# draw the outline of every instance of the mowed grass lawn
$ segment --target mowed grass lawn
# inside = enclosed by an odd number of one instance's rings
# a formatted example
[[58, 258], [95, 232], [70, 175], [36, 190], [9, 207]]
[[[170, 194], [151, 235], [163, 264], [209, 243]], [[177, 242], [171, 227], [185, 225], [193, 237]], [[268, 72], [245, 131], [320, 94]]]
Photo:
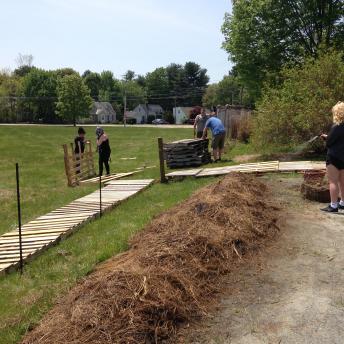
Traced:
[[[28, 329], [32, 328], [50, 308], [56, 300], [64, 295], [80, 279], [94, 269], [95, 265], [126, 249], [128, 240], [133, 234], [141, 229], [157, 214], [186, 198], [196, 189], [214, 180], [210, 179], [189, 179], [164, 185], [157, 183], [143, 192], [123, 203], [100, 219], [86, 225], [66, 240], [48, 250], [27, 265], [23, 277], [16, 272], [0, 277], [0, 344], [16, 343]], [[82, 186], [71, 188], [67, 186], [64, 168], [62, 144], [72, 142], [76, 129], [72, 127], [54, 126], [0, 126], [0, 233], [6, 232], [16, 227], [17, 223], [15, 181], [15, 162], [20, 163], [21, 177], [22, 205], [23, 223], [63, 205], [94, 190], [98, 186]], [[143, 165], [156, 167], [137, 174], [134, 178], [159, 178], [157, 138], [161, 136], [166, 141], [191, 137], [192, 129], [143, 128], [131, 127], [109, 127], [105, 129], [109, 136], [112, 150], [111, 172], [123, 172], [132, 170]], [[95, 127], [85, 127], [89, 138], [94, 142]], [[122, 157], [136, 157], [136, 160], [121, 160]]]

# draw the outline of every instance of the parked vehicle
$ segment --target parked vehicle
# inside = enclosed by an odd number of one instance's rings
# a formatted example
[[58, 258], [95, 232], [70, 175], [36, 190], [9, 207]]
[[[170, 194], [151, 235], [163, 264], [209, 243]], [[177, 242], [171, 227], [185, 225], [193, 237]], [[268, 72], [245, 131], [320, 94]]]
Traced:
[[159, 125], [169, 124], [170, 123], [163, 119], [156, 119], [152, 121], [152, 124]]

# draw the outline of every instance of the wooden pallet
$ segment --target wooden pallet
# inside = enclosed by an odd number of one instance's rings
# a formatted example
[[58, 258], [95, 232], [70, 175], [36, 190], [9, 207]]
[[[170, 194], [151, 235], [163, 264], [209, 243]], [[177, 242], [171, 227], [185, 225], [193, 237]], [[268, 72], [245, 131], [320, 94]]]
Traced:
[[174, 168], [196, 166], [200, 166], [210, 162], [211, 158], [208, 148], [209, 143], [208, 139], [189, 139], [187, 140], [181, 140], [169, 143], [165, 143], [163, 146], [164, 158], [169, 168]]
[[[93, 152], [92, 149], [91, 142], [85, 142], [85, 148], [84, 153], [75, 154], [75, 147], [73, 143], [70, 144], [70, 149], [68, 149], [68, 145], [64, 144], [63, 147], [64, 153], [64, 157], [65, 171], [68, 183], [68, 186], [76, 186], [82, 180], [88, 178], [94, 177], [96, 174], [94, 164]], [[81, 152], [81, 148], [79, 143], [79, 152]]]
[[227, 174], [231, 172], [252, 173], [284, 172], [301, 172], [313, 170], [323, 170], [326, 168], [325, 163], [321, 162], [304, 161], [288, 162], [271, 161], [267, 162], [249, 163], [245, 164], [235, 165], [219, 167], [178, 171], [172, 172], [166, 175], [167, 178], [178, 178], [191, 176], [194, 177], [201, 177], [218, 176]]
[[[112, 180], [116, 180], [122, 178], [133, 175], [133, 174], [139, 172], [137, 171], [132, 171], [134, 172], [118, 173], [117, 173], [105, 176], [102, 176], [102, 182], [106, 183]], [[99, 176], [96, 177], [84, 180], [79, 181], [79, 184], [95, 183], [99, 183]]]
[[[22, 226], [22, 238], [23, 258], [25, 263], [29, 261], [49, 247], [56, 244], [63, 239], [70, 235], [81, 226], [99, 216], [100, 211], [99, 200], [99, 190], [76, 200], [65, 206], [59, 208], [32, 221]], [[141, 191], [153, 183], [154, 179], [146, 180], [111, 180], [102, 190], [102, 211], [108, 211], [121, 202]], [[19, 231], [16, 229], [0, 236], [0, 274], [7, 272], [18, 267], [20, 258], [19, 247]]]

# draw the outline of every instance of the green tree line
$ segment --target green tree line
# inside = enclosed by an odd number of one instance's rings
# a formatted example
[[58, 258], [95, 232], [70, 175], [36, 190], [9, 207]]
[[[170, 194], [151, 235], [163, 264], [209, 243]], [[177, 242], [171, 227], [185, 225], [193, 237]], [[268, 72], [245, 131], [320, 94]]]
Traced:
[[[232, 2], [232, 13], [226, 13], [222, 29], [225, 38], [223, 46], [233, 64], [231, 83], [235, 80], [245, 90], [247, 98], [255, 108], [252, 124], [254, 146], [259, 147], [269, 144], [293, 145], [299, 142], [306, 140], [322, 131], [326, 131], [331, 123], [331, 108], [337, 101], [344, 100], [344, 67], [343, 63], [344, 39], [344, 0], [237, 0]], [[208, 88], [209, 93], [213, 87]]]
[[31, 66], [32, 56], [29, 64], [23, 64], [12, 72], [4, 71], [0, 72], [0, 121], [5, 122], [22, 121], [56, 123], [64, 121], [73, 122], [79, 117], [87, 117], [93, 101], [106, 101], [111, 103], [121, 119], [124, 109], [124, 104], [126, 100], [126, 110], [131, 110], [141, 103], [150, 103], [159, 104], [167, 111], [172, 112], [172, 108], [176, 105], [181, 106], [191, 106], [201, 104], [209, 81], [207, 70], [193, 62], [188, 62], [183, 65], [173, 63], [166, 67], [160, 67], [145, 75], [138, 75], [129, 69], [121, 79], [116, 79], [111, 71], [104, 71], [99, 73], [86, 70], [82, 75], [70, 68], [66, 68], [54, 70], [45, 70]]

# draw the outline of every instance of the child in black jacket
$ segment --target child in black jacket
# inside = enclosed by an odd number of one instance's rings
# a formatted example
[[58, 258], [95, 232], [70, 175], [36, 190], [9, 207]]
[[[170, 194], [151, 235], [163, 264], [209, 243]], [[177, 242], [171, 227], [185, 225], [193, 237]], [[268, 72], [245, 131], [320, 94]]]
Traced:
[[103, 175], [103, 165], [105, 165], [105, 167], [107, 175], [111, 174], [110, 173], [109, 161], [111, 153], [110, 145], [109, 144], [109, 140], [106, 134], [102, 128], [101, 127], [97, 127], [96, 131], [97, 139], [97, 149], [99, 156], [99, 175]]

